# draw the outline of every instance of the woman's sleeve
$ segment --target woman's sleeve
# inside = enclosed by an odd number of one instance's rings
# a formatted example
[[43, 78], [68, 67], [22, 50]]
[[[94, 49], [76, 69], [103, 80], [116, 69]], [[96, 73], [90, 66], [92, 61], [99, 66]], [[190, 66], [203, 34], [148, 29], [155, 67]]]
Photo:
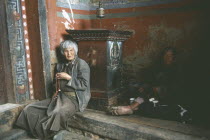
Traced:
[[75, 89], [76, 90], [80, 90], [84, 91], [85, 90], [89, 87], [90, 75], [90, 69], [87, 63], [83, 62], [85, 63], [79, 64], [77, 72], [77, 75], [73, 75], [71, 79], [67, 84], [67, 86], [69, 86]]

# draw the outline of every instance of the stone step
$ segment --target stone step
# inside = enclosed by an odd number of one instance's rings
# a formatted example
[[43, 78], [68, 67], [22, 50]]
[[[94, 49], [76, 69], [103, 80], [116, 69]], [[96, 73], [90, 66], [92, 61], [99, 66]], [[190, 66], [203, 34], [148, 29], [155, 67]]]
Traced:
[[23, 130], [24, 129], [20, 129], [16, 128], [18, 129], [12, 129], [8, 131], [3, 133], [4, 134], [0, 134], [1, 138], [0, 136], [0, 140], [38, 140], [40, 139], [33, 138], [29, 136], [28, 135], [27, 131]]
[[21, 129], [12, 129], [10, 130], [5, 132], [0, 135], [2, 137], [0, 139], [3, 140], [16, 140], [27, 135], [26, 131]]
[[[83, 133], [79, 132], [81, 131], [76, 131], [72, 129], [70, 130], [72, 131], [63, 130], [61, 131], [52, 138], [54, 140], [91, 140], [89, 139], [96, 140], [105, 140], [103, 139], [102, 139], [98, 137], [94, 136], [90, 134], [87, 137], [87, 134]], [[28, 135], [26, 131], [21, 129], [12, 129], [8, 131], [1, 135], [0, 140], [40, 140], [29, 136]]]
[[69, 123], [70, 127], [76, 128], [82, 130], [101, 136], [105, 138], [121, 140], [155, 140], [160, 139], [175, 140], [179, 139], [180, 140], [206, 140], [210, 139], [210, 130], [200, 128], [190, 125], [179, 123], [179, 122], [156, 119], [155, 119], [132, 115], [128, 116], [113, 116], [109, 115], [104, 112], [88, 109], [82, 113], [77, 113], [73, 119]]

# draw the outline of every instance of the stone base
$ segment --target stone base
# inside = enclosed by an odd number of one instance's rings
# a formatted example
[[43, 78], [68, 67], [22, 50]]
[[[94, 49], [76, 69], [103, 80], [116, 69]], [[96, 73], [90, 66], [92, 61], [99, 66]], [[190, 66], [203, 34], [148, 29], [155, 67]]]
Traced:
[[[60, 131], [56, 137], [54, 137], [54, 140], [58, 140], [60, 138], [59, 140], [67, 140], [72, 139], [87, 140], [91, 139], [98, 140], [108, 140], [112, 139], [119, 140], [161, 140], [165, 139], [170, 140], [206, 140], [210, 139], [210, 130], [200, 128], [190, 125], [182, 124], [178, 122], [163, 120], [142, 117], [133, 115], [125, 116], [112, 116], [105, 113], [105, 112], [88, 109], [84, 113], [78, 112], [72, 119], [69, 123], [69, 127], [68, 131]], [[32, 138], [26, 136], [26, 131], [19, 129], [13, 129], [6, 132], [0, 133], [0, 140], [31, 140]]]

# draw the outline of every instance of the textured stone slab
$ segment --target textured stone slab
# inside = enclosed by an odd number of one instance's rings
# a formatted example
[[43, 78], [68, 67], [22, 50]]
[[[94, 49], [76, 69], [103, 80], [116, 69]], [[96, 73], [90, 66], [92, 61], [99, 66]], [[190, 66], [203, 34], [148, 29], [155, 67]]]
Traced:
[[194, 127], [194, 126], [182, 124], [177, 122], [162, 120], [147, 118], [131, 115], [133, 116], [110, 116], [103, 112], [91, 110], [88, 110], [83, 113], [77, 113], [75, 117], [71, 120], [70, 125], [72, 127], [74, 127], [78, 129], [83, 129], [83, 130], [91, 132], [95, 134], [112, 139], [125, 140], [140, 140], [144, 139], [151, 140], [160, 140], [164, 139], [177, 140], [177, 139], [182, 140], [205, 140], [210, 138], [210, 131], [199, 128]]
[[13, 125], [17, 118], [17, 117], [21, 111], [23, 109], [24, 105], [15, 104], [7, 103], [8, 104], [0, 105], [0, 134], [9, 130], [12, 129]]

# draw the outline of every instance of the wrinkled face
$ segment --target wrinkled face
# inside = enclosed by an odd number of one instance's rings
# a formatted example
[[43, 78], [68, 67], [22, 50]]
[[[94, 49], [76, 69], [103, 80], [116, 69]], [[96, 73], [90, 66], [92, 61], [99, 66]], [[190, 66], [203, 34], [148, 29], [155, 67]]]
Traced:
[[174, 62], [174, 55], [173, 51], [170, 50], [168, 51], [164, 54], [164, 59], [163, 57], [164, 61], [164, 64], [168, 64], [166, 65], [171, 64]]
[[64, 49], [64, 54], [65, 58], [69, 61], [72, 61], [75, 57], [75, 51], [73, 47], [71, 48]]

